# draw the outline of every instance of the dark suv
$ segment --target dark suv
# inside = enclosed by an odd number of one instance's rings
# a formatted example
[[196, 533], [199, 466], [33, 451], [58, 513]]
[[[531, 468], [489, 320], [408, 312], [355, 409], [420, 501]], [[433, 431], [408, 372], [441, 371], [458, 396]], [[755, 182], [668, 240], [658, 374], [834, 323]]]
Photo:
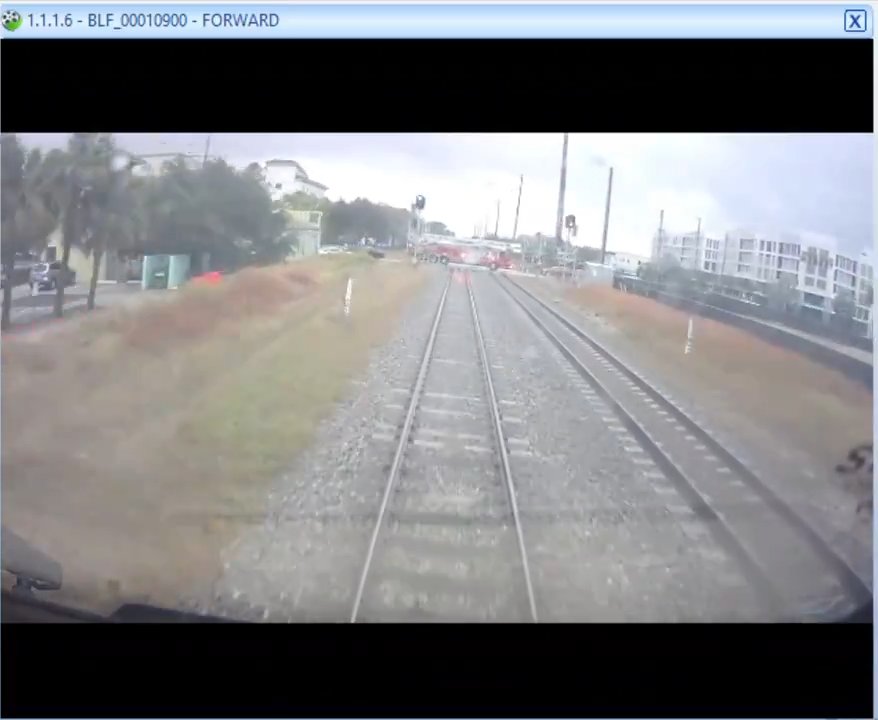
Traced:
[[[63, 269], [61, 261], [56, 261], [49, 263], [41, 262], [33, 265], [31, 269], [29, 282], [31, 289], [44, 290], [51, 290], [56, 289], [62, 278]], [[75, 272], [68, 269], [66, 273], [64, 285], [69, 286], [75, 284]]]

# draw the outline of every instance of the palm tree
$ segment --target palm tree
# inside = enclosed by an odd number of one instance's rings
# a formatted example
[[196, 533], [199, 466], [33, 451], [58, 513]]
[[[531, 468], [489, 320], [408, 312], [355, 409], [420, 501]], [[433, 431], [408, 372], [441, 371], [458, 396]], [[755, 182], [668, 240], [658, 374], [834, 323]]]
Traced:
[[[90, 226], [91, 207], [110, 173], [110, 163], [115, 151], [112, 135], [104, 133], [74, 133], [70, 139], [66, 150], [55, 150], [49, 153], [44, 164], [42, 184], [48, 194], [52, 199], [54, 213], [61, 217], [62, 237], [62, 277], [69, 273], [69, 260], [72, 247], [82, 244]], [[65, 282], [57, 282], [54, 309], [54, 317], [63, 317]]]
[[0, 137], [0, 154], [2, 158], [2, 219], [2, 265], [6, 280], [3, 287], [3, 304], [0, 325], [4, 331], [9, 326], [16, 254], [42, 248], [58, 223], [58, 216], [54, 213], [50, 199], [45, 195], [43, 183], [44, 159], [39, 150], [25, 151], [15, 135], [5, 134]]
[[144, 221], [142, 199], [143, 188], [137, 183], [131, 184], [128, 173], [133, 164], [126, 156], [119, 155], [115, 157], [126, 163], [125, 167], [111, 168], [111, 173], [105, 186], [93, 193], [91, 202], [88, 207], [88, 227], [83, 242], [84, 249], [92, 257], [92, 272], [88, 294], [87, 309], [94, 310], [95, 297], [102, 259], [108, 250], [118, 250], [134, 246], [143, 237]]

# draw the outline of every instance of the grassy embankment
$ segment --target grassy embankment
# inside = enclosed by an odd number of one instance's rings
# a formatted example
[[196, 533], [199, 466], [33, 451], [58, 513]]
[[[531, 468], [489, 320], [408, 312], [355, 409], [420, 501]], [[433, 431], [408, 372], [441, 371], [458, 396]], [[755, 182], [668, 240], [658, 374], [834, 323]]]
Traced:
[[574, 288], [552, 280], [524, 280], [522, 284], [548, 299], [560, 298], [580, 312], [585, 323], [609, 349], [618, 349], [652, 377], [659, 378], [692, 406], [704, 408], [746, 443], [762, 446], [768, 455], [789, 448], [811, 459], [810, 470], [821, 477], [830, 477], [851, 447], [872, 440], [873, 394], [858, 383], [794, 351], [775, 346], [743, 330], [706, 318], [694, 317], [694, 352], [684, 356], [689, 314], [650, 299], [600, 286]]
[[[243, 271], [214, 286], [189, 286], [167, 301], [111, 310], [60, 326], [50, 335], [4, 340], [2, 352], [2, 461], [3, 523], [63, 563], [66, 583], [57, 599], [108, 610], [121, 600], [173, 604], [177, 599], [207, 592], [219, 569], [219, 552], [247, 523], [262, 522], [269, 483], [309, 441], [315, 427], [344, 393], [348, 380], [366, 366], [370, 349], [388, 340], [405, 300], [419, 290], [424, 274], [407, 264], [374, 261], [364, 255], [324, 257], [268, 269]], [[353, 312], [349, 322], [342, 315], [342, 299], [348, 275], [354, 278]]]

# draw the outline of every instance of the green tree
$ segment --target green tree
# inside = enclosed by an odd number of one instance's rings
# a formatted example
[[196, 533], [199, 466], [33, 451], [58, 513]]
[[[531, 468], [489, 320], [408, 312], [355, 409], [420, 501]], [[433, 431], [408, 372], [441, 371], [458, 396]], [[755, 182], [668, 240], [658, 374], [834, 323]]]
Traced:
[[657, 264], [652, 262], [647, 262], [639, 266], [637, 273], [640, 278], [646, 282], [658, 282], [660, 275], [660, 270]]
[[679, 260], [674, 256], [670, 254], [665, 254], [659, 258], [656, 264], [660, 279], [679, 273], [682, 269]]
[[49, 236], [57, 226], [58, 219], [44, 185], [42, 154], [37, 150], [25, 151], [15, 134], [3, 134], [0, 138], [0, 160], [2, 158], [0, 199], [2, 203], [2, 244], [0, 250], [2, 265], [6, 280], [3, 287], [3, 300], [1, 325], [4, 330], [10, 326], [11, 292], [15, 277], [15, 255], [43, 248]]
[[852, 326], [854, 317], [856, 312], [856, 307], [854, 295], [850, 290], [844, 289], [840, 289], [836, 294], [832, 301], [832, 308], [836, 323], [841, 327], [846, 329]]
[[266, 179], [265, 172], [262, 166], [258, 162], [253, 162], [248, 165], [244, 171], [244, 175], [260, 183], [265, 183]]
[[87, 306], [89, 310], [94, 310], [97, 285], [102, 260], [108, 250], [118, 251], [135, 247], [143, 238], [146, 224], [143, 201], [145, 183], [131, 176], [132, 161], [126, 156], [123, 161], [127, 161], [125, 167], [110, 168], [106, 177], [102, 178], [101, 185], [94, 190], [92, 202], [88, 206], [89, 211], [86, 234], [83, 240], [84, 249], [92, 257], [92, 272], [88, 295]]
[[321, 211], [325, 213], [332, 207], [333, 203], [329, 200], [325, 198], [318, 198], [308, 193], [299, 191], [295, 193], [286, 195], [275, 203], [276, 207], [282, 208], [295, 211]]
[[235, 269], [249, 264], [277, 261], [289, 254], [291, 238], [282, 208], [273, 204], [268, 189], [249, 171], [239, 171], [221, 160], [209, 161], [203, 168], [191, 169], [181, 159], [167, 165], [161, 174], [150, 183], [145, 198], [147, 228], [144, 250], [153, 253], [194, 253], [209, 252], [215, 263], [228, 269]]
[[453, 234], [445, 224], [439, 221], [431, 221], [426, 223], [425, 230], [427, 234], [450, 236]]
[[586, 246], [580, 246], [575, 249], [577, 263], [583, 263], [588, 262], [599, 263], [601, 259], [601, 253], [600, 249]]
[[[53, 150], [47, 155], [41, 171], [41, 191], [51, 199], [52, 212], [61, 219], [62, 237], [62, 275], [69, 273], [69, 259], [72, 247], [82, 245], [84, 237], [89, 231], [90, 206], [100, 194], [100, 189], [106, 181], [112, 158], [116, 151], [112, 135], [103, 133], [74, 133], [69, 140], [66, 150]], [[63, 314], [65, 282], [58, 282], [56, 286], [56, 294], [54, 304], [54, 316], [60, 318]]]
[[796, 287], [796, 283], [785, 275], [773, 282], [768, 283], [765, 291], [767, 307], [777, 312], [784, 313], [789, 312], [797, 302], [798, 298], [798, 291]]

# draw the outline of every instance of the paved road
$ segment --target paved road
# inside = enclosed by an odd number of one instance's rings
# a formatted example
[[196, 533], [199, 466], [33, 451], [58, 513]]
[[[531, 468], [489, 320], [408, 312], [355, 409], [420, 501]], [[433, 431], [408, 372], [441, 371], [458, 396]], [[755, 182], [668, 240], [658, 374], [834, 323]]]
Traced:
[[[11, 321], [13, 325], [23, 326], [51, 318], [55, 295], [55, 291], [43, 291], [33, 295], [27, 285], [13, 287], [12, 296]], [[111, 307], [130, 302], [137, 301], [144, 297], [139, 284], [113, 284], [99, 284], [96, 296], [96, 306], [101, 307]], [[88, 284], [78, 283], [65, 290], [65, 312], [84, 308], [87, 302]]]

